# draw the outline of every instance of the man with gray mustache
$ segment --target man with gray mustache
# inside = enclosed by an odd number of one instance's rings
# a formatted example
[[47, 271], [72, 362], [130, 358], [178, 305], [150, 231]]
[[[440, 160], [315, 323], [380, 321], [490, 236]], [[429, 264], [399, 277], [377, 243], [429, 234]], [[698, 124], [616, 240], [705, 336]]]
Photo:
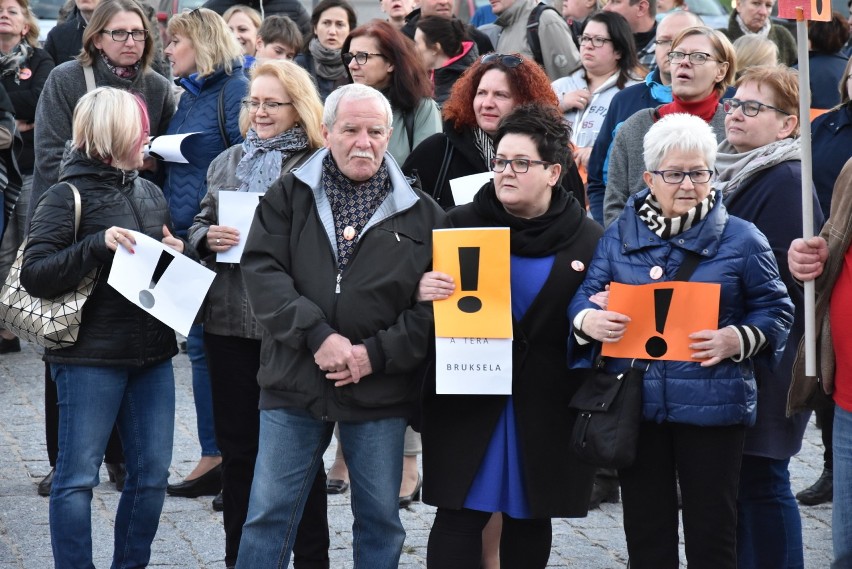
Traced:
[[287, 566], [307, 494], [338, 421], [351, 483], [353, 516], [353, 556], [355, 569], [397, 569], [405, 533], [399, 518], [398, 492], [401, 480], [404, 431], [419, 402], [421, 367], [428, 351], [432, 316], [430, 305], [414, 301], [419, 281], [432, 262], [432, 228], [446, 226], [444, 211], [409, 182], [386, 150], [392, 130], [391, 106], [379, 91], [354, 83], [337, 89], [326, 99], [322, 130], [326, 145], [297, 170], [282, 177], [268, 191], [258, 207], [241, 262], [249, 301], [263, 332], [259, 375], [261, 416], [259, 450], [248, 512], [237, 563], [238, 568]]

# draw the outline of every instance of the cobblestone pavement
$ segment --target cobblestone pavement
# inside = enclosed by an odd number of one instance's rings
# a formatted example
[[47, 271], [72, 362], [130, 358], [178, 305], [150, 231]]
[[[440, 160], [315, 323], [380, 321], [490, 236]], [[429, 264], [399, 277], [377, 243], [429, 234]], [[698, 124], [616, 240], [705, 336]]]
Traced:
[[[48, 521], [48, 499], [36, 495], [36, 484], [49, 470], [44, 442], [43, 409], [43, 364], [32, 346], [24, 345], [22, 353], [0, 356], [0, 569], [44, 569], [52, 566]], [[209, 498], [187, 499], [167, 497], [153, 549], [151, 568], [223, 569], [224, 543], [221, 515], [212, 510]], [[627, 565], [620, 504], [605, 504], [582, 519], [553, 521], [553, 546], [549, 567], [595, 569], [621, 568]], [[189, 363], [184, 354], [174, 359], [177, 387], [177, 414], [174, 455], [171, 481], [178, 481], [194, 467], [200, 453], [196, 440]], [[831, 561], [830, 509], [829, 505], [802, 508], [805, 548], [805, 568], [810, 569], [827, 569]], [[112, 548], [112, 522], [118, 496], [102, 468], [102, 484], [95, 490], [93, 502], [93, 540], [97, 567], [109, 567]], [[408, 535], [399, 567], [425, 567], [426, 545], [434, 511], [431, 507], [417, 503], [400, 513]], [[334, 569], [351, 567], [351, 517], [348, 494], [329, 497], [329, 518], [332, 534], [331, 564]], [[802, 452], [791, 463], [794, 490], [799, 490], [811, 484], [822, 471], [822, 450], [818, 431], [812, 423], [809, 427]], [[327, 467], [333, 459], [333, 445], [325, 455]]]

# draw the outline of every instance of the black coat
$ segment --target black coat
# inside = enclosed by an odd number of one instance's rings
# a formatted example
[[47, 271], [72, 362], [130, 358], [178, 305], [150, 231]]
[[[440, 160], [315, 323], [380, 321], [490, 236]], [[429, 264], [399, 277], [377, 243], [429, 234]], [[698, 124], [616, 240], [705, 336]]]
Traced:
[[[557, 253], [551, 273], [538, 295], [522, 319], [514, 322], [512, 393], [527, 496], [533, 518], [581, 517], [587, 514], [594, 470], [569, 453], [567, 439], [572, 429], [576, 415], [568, 410], [568, 403], [579, 385], [577, 373], [567, 368], [567, 342], [570, 329], [567, 314], [568, 302], [585, 277], [585, 271], [575, 271], [571, 262], [579, 259], [587, 268], [603, 230], [599, 225], [578, 211], [579, 205], [571, 199], [574, 219], [581, 219], [579, 226], [565, 228], [571, 244]], [[424, 501], [435, 506], [452, 509], [462, 508], [467, 494], [479, 468], [498, 420], [506, 406], [508, 395], [435, 395], [434, 374], [428, 374], [424, 388], [422, 425], [424, 484]], [[502, 223], [478, 215], [472, 203], [452, 210], [449, 214], [454, 227], [496, 227]]]
[[[46, 50], [39, 48], [35, 48], [31, 57], [22, 67], [31, 70], [31, 75], [26, 79], [18, 78], [13, 74], [2, 78], [2, 83], [14, 107], [14, 112], [16, 120], [32, 124], [35, 119], [36, 108], [38, 100], [48, 76], [54, 67], [54, 62]], [[22, 174], [32, 174], [34, 161], [34, 131], [32, 129], [21, 133], [21, 147], [16, 149], [16, 157], [18, 168]]]
[[[432, 196], [446, 211], [455, 206], [449, 181], [459, 177], [485, 172], [489, 169], [478, 151], [472, 129], [455, 130], [449, 122], [445, 121], [443, 133], [438, 133], [426, 139], [415, 148], [405, 161], [402, 167], [405, 174], [419, 177], [423, 191]], [[576, 167], [572, 162], [563, 177], [561, 184], [563, 188], [576, 198], [581, 205], [585, 206], [586, 200], [584, 187]], [[448, 138], [453, 148], [453, 153], [442, 188], [435, 188], [447, 146]]]
[[[480, 54], [486, 54], [495, 50], [490, 37], [472, 25], [465, 24], [466, 35], [465, 39], [475, 43]], [[421, 8], [416, 8], [406, 16], [405, 20], [406, 24], [399, 30], [413, 41], [416, 29], [416, 25], [421, 16]]]
[[[94, 268], [100, 267], [96, 285], [83, 309], [81, 325], [77, 342], [69, 348], [46, 350], [44, 358], [47, 362], [91, 366], [147, 367], [169, 359], [177, 353], [174, 331], [126, 299], [107, 283], [114, 255], [105, 244], [105, 232], [109, 227], [116, 226], [141, 232], [159, 241], [163, 237], [162, 225], [171, 226], [168, 204], [157, 186], [131, 172], [124, 172], [73, 151], [66, 154], [59, 182], [42, 195], [33, 213], [20, 281], [30, 294], [44, 298], [53, 297], [72, 289]], [[81, 195], [82, 209], [80, 228], [74, 243], [74, 199], [72, 191], [66, 182], [76, 185]], [[192, 247], [185, 243], [185, 254], [194, 255]]]

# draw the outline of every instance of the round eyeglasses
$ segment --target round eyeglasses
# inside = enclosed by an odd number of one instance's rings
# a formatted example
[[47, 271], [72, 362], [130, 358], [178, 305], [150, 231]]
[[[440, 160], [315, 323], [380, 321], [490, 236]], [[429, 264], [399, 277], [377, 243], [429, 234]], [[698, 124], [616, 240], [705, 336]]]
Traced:
[[696, 170], [690, 171], [668, 170], [661, 171], [652, 171], [653, 174], [662, 176], [664, 182], [671, 184], [678, 184], [682, 183], [685, 177], [689, 177], [693, 184], [701, 184], [709, 182], [713, 174], [713, 170]]
[[517, 174], [527, 173], [531, 164], [538, 164], [543, 166], [546, 168], [552, 165], [552, 163], [544, 161], [520, 158], [513, 159], [493, 158], [491, 161], [491, 171], [498, 173], [502, 173], [506, 169], [507, 165], [511, 165], [511, 170]]

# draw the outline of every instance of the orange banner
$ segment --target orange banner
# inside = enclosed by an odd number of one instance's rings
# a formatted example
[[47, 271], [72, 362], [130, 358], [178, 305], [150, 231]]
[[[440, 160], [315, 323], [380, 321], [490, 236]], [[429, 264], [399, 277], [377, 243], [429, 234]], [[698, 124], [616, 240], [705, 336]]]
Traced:
[[457, 289], [449, 299], [433, 302], [437, 337], [474, 338], [512, 338], [512, 326], [510, 280], [510, 246], [508, 228], [472, 228], [462, 229], [434, 230], [433, 235], [433, 269], [453, 276]]
[[631, 318], [624, 336], [618, 343], [603, 343], [602, 355], [611, 357], [682, 361], [692, 361], [689, 334], [702, 330], [714, 330], [718, 328], [718, 317], [721, 285], [683, 281], [669, 281], [643, 285], [627, 285], [613, 282], [610, 286], [608, 310], [625, 314]]
[[798, 20], [797, 8], [803, 9], [803, 20], [831, 21], [832, 4], [830, 0], [779, 0], [778, 5], [778, 13], [779, 17], [792, 20]]

